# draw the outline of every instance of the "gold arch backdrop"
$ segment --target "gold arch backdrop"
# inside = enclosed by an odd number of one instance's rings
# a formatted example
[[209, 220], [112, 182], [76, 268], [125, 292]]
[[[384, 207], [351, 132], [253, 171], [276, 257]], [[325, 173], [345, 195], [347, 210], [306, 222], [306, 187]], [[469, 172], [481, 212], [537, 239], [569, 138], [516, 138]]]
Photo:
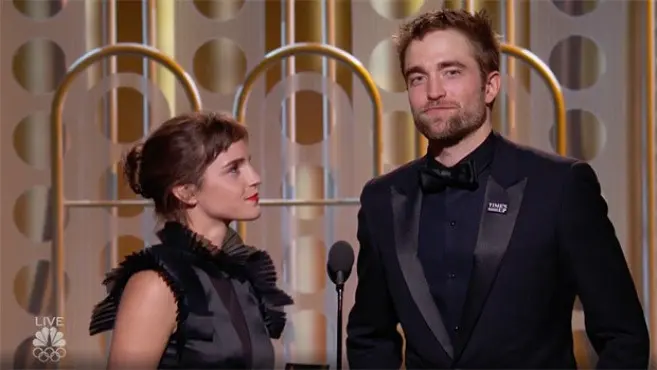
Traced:
[[[626, 97], [598, 95], [592, 104], [573, 91], [594, 88], [601, 75], [624, 69], [612, 57], [600, 58], [600, 46], [626, 40], [586, 38], [575, 24], [620, 11], [645, 22], [616, 21], [632, 40], [654, 29], [654, 4], [584, 1], [551, 1], [530, 4], [526, 1], [378, 1], [292, 0], [257, 2], [235, 0], [159, 2], [152, 1], [14, 1], [2, 6], [2, 52], [2, 81], [5, 88], [1, 106], [3, 123], [2, 196], [16, 203], [2, 210], [6, 220], [2, 227], [2, 318], [3, 356], [15, 367], [35, 366], [31, 343], [41, 317], [63, 316], [67, 353], [61, 364], [77, 366], [96, 364], [106, 356], [107, 335], [90, 341], [86, 331], [91, 307], [102, 296], [101, 275], [131, 252], [155, 242], [152, 212], [146, 203], [131, 195], [120, 176], [117, 162], [124, 150], [163, 120], [190, 107], [233, 111], [250, 127], [254, 159], [264, 177], [264, 217], [248, 226], [248, 242], [268, 249], [276, 259], [283, 285], [296, 299], [283, 339], [275, 344], [281, 362], [332, 363], [335, 351], [335, 300], [324, 274], [327, 249], [335, 240], [349, 240], [356, 248], [355, 231], [358, 192], [367, 179], [423, 154], [426, 143], [414, 131], [390, 38], [399, 22], [422, 11], [443, 6], [487, 9], [504, 39], [504, 95], [495, 110], [495, 126], [511, 139], [591, 161], [603, 180], [603, 186], [639, 287], [645, 292], [645, 307], [654, 307], [655, 274], [646, 261], [655, 263], [655, 207], [645, 217], [635, 202], [654, 204], [654, 84], [642, 85], [642, 72], [629, 80]], [[626, 54], [654, 79], [654, 33]], [[581, 312], [576, 307], [573, 321], [578, 363], [589, 367], [596, 360], [583, 332]], [[636, 102], [623, 114], [637, 122], [618, 128], [603, 125], [599, 111], [627, 102]], [[625, 138], [612, 148], [628, 152], [623, 161], [604, 159], [605, 138], [613, 133]], [[618, 172], [618, 165], [627, 167], [628, 181], [608, 180], [614, 191], [605, 186], [605, 175]], [[356, 277], [351, 278], [345, 296], [345, 310], [350, 309]], [[550, 16], [562, 23], [558, 31], [542, 25]], [[545, 34], [559, 41], [543, 52]], [[584, 59], [589, 68], [578, 70]], [[650, 327], [656, 325], [653, 308]]]

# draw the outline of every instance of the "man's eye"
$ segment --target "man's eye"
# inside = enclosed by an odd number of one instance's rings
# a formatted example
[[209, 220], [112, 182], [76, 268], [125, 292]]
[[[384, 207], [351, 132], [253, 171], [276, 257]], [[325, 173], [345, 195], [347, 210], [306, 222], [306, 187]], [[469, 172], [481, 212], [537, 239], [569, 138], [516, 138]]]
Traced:
[[421, 76], [414, 76], [416, 77], [412, 77], [409, 79], [409, 83], [412, 84], [420, 83], [423, 79], [423, 77]]

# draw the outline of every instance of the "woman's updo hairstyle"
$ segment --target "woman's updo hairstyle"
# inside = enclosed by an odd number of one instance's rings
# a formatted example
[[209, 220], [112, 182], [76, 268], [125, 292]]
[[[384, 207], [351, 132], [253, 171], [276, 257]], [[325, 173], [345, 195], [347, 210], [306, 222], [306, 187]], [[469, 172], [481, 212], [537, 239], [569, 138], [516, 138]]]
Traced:
[[148, 136], [143, 142], [136, 145], [128, 152], [123, 162], [123, 172], [132, 190], [143, 198], [153, 200], [156, 214], [164, 220], [184, 221], [184, 204], [171, 192], [176, 186], [189, 184], [201, 186], [202, 178], [206, 169], [216, 158], [221, 153], [225, 151], [235, 142], [248, 139], [246, 128], [238, 123], [231, 115], [224, 113], [201, 113], [195, 112], [174, 117], [165, 122]]

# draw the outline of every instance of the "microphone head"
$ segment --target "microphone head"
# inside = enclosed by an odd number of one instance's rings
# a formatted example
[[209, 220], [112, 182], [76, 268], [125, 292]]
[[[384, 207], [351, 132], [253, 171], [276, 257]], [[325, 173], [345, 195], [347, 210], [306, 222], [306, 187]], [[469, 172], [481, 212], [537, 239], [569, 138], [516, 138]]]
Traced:
[[345, 241], [339, 241], [334, 243], [329, 252], [327, 266], [327, 270], [329, 277], [334, 284], [344, 284], [350, 276], [354, 262], [354, 251], [351, 245]]

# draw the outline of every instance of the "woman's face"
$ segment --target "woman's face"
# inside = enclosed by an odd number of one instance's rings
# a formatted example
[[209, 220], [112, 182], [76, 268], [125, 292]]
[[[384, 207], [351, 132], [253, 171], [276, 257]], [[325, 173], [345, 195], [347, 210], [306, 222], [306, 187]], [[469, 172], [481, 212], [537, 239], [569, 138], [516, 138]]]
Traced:
[[257, 219], [261, 214], [258, 189], [261, 182], [258, 174], [251, 163], [247, 144], [243, 139], [232, 144], [227, 150], [220, 154], [207, 168], [204, 174], [200, 188], [194, 192], [195, 209], [213, 219], [218, 219], [228, 221], [245, 221]]

